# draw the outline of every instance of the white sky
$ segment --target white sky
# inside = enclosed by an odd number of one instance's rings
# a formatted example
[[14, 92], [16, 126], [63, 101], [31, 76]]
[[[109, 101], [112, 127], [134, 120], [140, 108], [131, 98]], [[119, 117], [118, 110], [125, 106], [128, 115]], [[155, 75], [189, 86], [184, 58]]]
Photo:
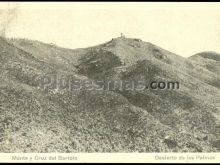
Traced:
[[[211, 3], [160, 3], [140, 2], [136, 3], [126, 2], [128, 3], [100, 2], [81, 2], [76, 3], [72, 2], [61, 3], [49, 2], [45, 3], [35, 2], [24, 2], [18, 3], [18, 10], [16, 19], [12, 21], [6, 32], [7, 37], [16, 37], [33, 39], [42, 41], [48, 43], [54, 43], [62, 47], [71, 48], [78, 48], [91, 46], [100, 44], [119, 36], [122, 31], [126, 37], [137, 38], [150, 42], [170, 51], [186, 57], [202, 51], [213, 51], [220, 52], [220, 3], [215, 2]], [[0, 8], [5, 9], [7, 5], [5, 2], [0, 2]]]

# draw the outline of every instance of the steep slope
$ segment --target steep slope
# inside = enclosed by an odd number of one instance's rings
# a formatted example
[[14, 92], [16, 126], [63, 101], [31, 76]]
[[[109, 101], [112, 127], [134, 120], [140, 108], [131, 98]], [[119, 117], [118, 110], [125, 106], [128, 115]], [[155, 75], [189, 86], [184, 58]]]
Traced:
[[16, 47], [23, 50], [27, 52], [36, 58], [50, 65], [52, 65], [58, 69], [69, 71], [73, 71], [73, 73], [75, 69], [74, 66], [74, 62], [77, 58], [78, 52], [77, 50], [73, 50], [69, 49], [61, 48], [53, 44], [46, 44], [38, 41], [34, 41], [26, 39], [8, 39], [8, 43], [9, 42]]
[[[90, 48], [73, 50], [60, 48], [56, 46], [35, 41], [16, 39], [7, 41], [1, 38], [0, 47], [0, 56], [2, 64], [1, 69], [1, 77], [2, 81], [1, 90], [1, 118], [0, 151], [5, 152], [137, 152], [202, 152], [219, 151], [220, 147], [218, 138], [220, 133], [220, 91], [214, 80], [219, 80], [219, 76], [190, 59], [183, 58], [150, 43], [144, 42], [139, 39], [117, 38], [106, 43]], [[107, 90], [97, 91], [84, 89], [72, 91], [52, 89], [42, 90], [36, 77], [42, 75], [55, 75], [70, 76], [77, 79], [98, 80], [143, 80], [147, 82], [154, 81], [180, 81], [180, 90], [145, 90], [141, 91], [127, 90]]]

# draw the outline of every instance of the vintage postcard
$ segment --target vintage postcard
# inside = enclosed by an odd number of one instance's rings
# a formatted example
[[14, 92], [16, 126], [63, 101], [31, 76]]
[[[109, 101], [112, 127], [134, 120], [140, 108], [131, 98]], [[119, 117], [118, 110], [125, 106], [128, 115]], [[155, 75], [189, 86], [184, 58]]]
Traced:
[[220, 3], [156, 2], [0, 2], [0, 162], [60, 162], [135, 163], [213, 163], [220, 162], [220, 15]]

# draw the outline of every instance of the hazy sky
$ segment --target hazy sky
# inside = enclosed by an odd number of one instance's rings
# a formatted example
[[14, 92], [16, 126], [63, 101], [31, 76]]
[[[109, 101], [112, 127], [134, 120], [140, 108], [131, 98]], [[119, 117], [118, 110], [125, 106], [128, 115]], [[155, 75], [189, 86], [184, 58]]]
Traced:
[[[7, 28], [6, 32], [6, 36], [11, 37], [17, 37], [34, 39], [49, 43], [54, 43], [60, 46], [68, 48], [78, 48], [91, 46], [103, 43], [119, 36], [122, 31], [126, 37], [137, 38], [153, 43], [161, 47], [185, 57], [189, 56], [202, 51], [215, 51], [220, 52], [220, 3], [153, 3], [133, 3], [93, 2], [63, 3], [59, 2], [55, 3], [23, 2], [18, 4], [17, 14]], [[0, 8], [4, 9], [8, 6], [6, 2], [0, 2]], [[0, 15], [0, 19], [2, 20], [3, 15]], [[9, 4], [12, 6], [15, 4]]]

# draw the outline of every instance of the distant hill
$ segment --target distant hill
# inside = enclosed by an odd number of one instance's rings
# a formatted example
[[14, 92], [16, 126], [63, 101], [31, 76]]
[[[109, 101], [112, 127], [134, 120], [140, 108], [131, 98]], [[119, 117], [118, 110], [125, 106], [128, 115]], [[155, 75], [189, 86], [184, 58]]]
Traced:
[[215, 52], [201, 52], [203, 53], [199, 53], [192, 56], [189, 58], [195, 61], [201, 65], [201, 66], [206, 68], [208, 70], [218, 75], [220, 75], [220, 54], [219, 54]]
[[[196, 55], [189, 58], [184, 58], [148, 42], [137, 39], [120, 37], [99, 45], [83, 49], [64, 49], [52, 44], [47, 44], [37, 41], [22, 39], [8, 39], [0, 38], [0, 78], [1, 82], [0, 99], [0, 152], [6, 152], [216, 152], [220, 151], [219, 131], [220, 125], [220, 82], [218, 57], [216, 54]], [[37, 77], [41, 75], [57, 75], [78, 77], [76, 79], [99, 80], [138, 80], [142, 79], [146, 81], [178, 81], [181, 89], [175, 90], [146, 90], [142, 91], [114, 90], [103, 90], [99, 91], [89, 90], [68, 91], [51, 89], [41, 90]], [[212, 68], [207, 64], [213, 64]]]
[[190, 58], [196, 58], [200, 57], [213, 60], [218, 61], [220, 61], [220, 54], [216, 52], [210, 51], [206, 51], [208, 52], [202, 52], [194, 55]]

